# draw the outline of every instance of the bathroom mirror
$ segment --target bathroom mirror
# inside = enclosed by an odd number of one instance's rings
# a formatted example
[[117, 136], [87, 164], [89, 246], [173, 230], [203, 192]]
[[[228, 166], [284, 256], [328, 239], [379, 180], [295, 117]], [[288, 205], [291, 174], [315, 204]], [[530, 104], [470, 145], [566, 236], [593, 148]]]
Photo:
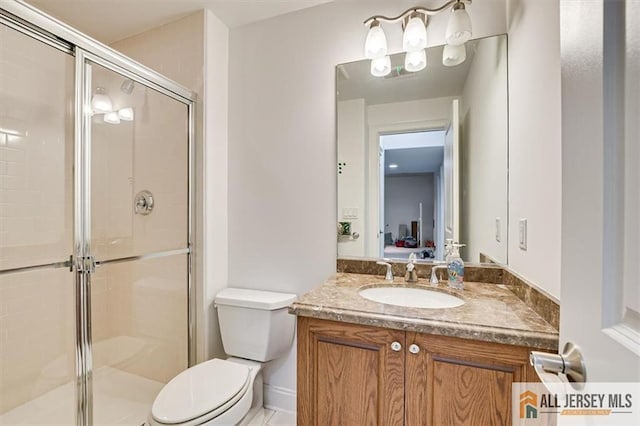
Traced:
[[445, 239], [451, 238], [466, 245], [461, 251], [464, 261], [476, 263], [507, 263], [508, 197], [508, 124], [507, 35], [500, 35], [466, 42], [466, 60], [455, 66], [443, 66], [443, 46], [427, 48], [427, 67], [417, 73], [404, 70], [404, 52], [391, 56], [391, 73], [384, 77], [374, 77], [370, 72], [370, 60], [365, 60], [337, 65], [336, 70], [337, 104], [337, 225], [338, 257], [355, 257], [405, 259], [413, 252], [422, 260], [443, 260]]

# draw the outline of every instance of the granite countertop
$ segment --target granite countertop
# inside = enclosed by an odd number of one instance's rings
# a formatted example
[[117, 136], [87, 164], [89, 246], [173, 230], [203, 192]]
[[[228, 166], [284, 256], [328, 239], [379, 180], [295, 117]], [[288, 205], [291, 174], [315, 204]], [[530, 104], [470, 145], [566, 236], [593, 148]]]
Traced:
[[289, 312], [296, 315], [395, 329], [515, 345], [526, 346], [539, 349], [557, 351], [558, 345], [558, 331], [550, 325], [503, 285], [471, 282], [466, 282], [462, 291], [450, 290], [444, 282], [433, 288], [427, 280], [421, 280], [417, 283], [407, 284], [402, 277], [396, 277], [392, 285], [424, 288], [449, 293], [462, 298], [465, 302], [462, 306], [442, 309], [411, 308], [384, 304], [365, 299], [358, 294], [358, 290], [364, 287], [389, 286], [382, 276], [376, 275], [337, 273], [319, 287], [302, 296], [290, 306]]

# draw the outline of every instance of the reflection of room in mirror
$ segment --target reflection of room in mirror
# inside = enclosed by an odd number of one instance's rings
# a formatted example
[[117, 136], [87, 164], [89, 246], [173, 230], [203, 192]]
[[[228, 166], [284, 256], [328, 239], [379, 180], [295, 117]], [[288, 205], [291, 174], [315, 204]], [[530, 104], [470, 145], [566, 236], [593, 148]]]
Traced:
[[420, 260], [444, 259], [444, 238], [452, 238], [468, 245], [462, 251], [464, 260], [476, 263], [488, 258], [503, 264], [507, 262], [507, 54], [506, 35], [468, 41], [466, 60], [457, 66], [442, 66], [442, 46], [427, 49], [427, 68], [417, 73], [403, 72], [403, 54], [391, 55], [393, 72], [384, 78], [371, 76], [367, 60], [338, 65], [337, 70], [337, 161], [350, 164], [338, 177], [338, 221], [349, 220], [361, 236], [358, 240], [342, 240], [338, 242], [338, 256], [406, 259], [414, 251]]

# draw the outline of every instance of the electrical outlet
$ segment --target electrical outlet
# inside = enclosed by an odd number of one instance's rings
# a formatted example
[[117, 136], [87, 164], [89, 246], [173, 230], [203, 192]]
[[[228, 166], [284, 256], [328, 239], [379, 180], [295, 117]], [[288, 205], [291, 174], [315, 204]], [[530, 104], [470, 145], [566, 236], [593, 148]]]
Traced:
[[520, 249], [527, 251], [527, 219], [520, 219], [519, 222], [519, 245]]
[[501, 240], [501, 219], [498, 217], [496, 217], [495, 222], [495, 238], [497, 242], [500, 242]]

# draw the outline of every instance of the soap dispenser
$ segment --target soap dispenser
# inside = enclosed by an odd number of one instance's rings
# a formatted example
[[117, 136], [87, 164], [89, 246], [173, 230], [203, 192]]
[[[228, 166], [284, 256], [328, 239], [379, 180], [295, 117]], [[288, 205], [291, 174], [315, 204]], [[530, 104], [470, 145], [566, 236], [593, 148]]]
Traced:
[[451, 239], [446, 239], [445, 245], [444, 248], [444, 260], [446, 264], [448, 264], [450, 259], [453, 240]]
[[417, 270], [416, 272], [414, 261], [415, 263], [416, 258], [416, 254], [415, 253], [411, 253], [409, 257], [409, 260], [406, 266], [406, 268], [405, 281], [408, 282], [413, 283], [418, 281]]
[[463, 290], [464, 286], [464, 263], [461, 257], [459, 252], [459, 248], [464, 246], [464, 244], [452, 243], [451, 246], [451, 250], [450, 254], [447, 259], [448, 281], [448, 287], [458, 290]]

